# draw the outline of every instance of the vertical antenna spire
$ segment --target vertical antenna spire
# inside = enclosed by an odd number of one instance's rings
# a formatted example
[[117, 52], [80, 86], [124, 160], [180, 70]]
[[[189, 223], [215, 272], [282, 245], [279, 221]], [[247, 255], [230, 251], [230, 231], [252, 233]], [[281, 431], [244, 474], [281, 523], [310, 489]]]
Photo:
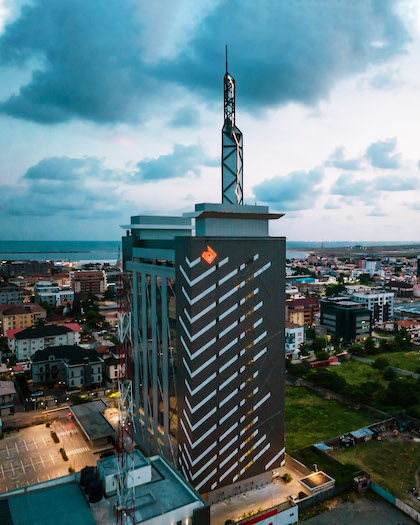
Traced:
[[222, 203], [239, 204], [243, 204], [243, 141], [241, 131], [236, 127], [235, 118], [235, 81], [228, 71], [228, 53], [226, 44], [226, 72], [224, 78], [224, 125], [222, 131]]

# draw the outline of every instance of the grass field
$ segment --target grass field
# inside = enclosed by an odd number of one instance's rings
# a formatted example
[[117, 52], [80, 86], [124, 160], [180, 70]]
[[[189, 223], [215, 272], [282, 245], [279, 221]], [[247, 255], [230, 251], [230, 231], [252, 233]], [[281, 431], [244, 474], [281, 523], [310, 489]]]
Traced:
[[352, 448], [341, 451], [335, 451], [332, 455], [342, 463], [356, 464], [362, 469], [370, 473], [373, 481], [400, 499], [406, 502], [420, 510], [420, 501], [416, 504], [413, 499], [408, 499], [408, 492], [411, 488], [416, 486], [415, 475], [416, 477], [416, 470], [420, 465], [420, 444], [413, 442], [389, 441], [370, 441], [358, 445]]
[[353, 360], [343, 362], [341, 365], [334, 366], [329, 369], [333, 371], [345, 378], [348, 383], [352, 385], [357, 385], [371, 381], [381, 384], [386, 387], [389, 382], [384, 380], [382, 371], [377, 370], [368, 364]]
[[407, 371], [416, 372], [417, 369], [420, 369], [420, 352], [416, 350], [409, 352], [402, 352], [386, 353], [380, 354], [376, 356], [369, 356], [370, 359], [374, 360], [380, 357], [387, 358], [391, 366], [397, 367]]
[[366, 412], [353, 410], [333, 400], [326, 400], [318, 395], [303, 387], [286, 386], [286, 451], [290, 452], [359, 428], [372, 423], [377, 420], [374, 416]]

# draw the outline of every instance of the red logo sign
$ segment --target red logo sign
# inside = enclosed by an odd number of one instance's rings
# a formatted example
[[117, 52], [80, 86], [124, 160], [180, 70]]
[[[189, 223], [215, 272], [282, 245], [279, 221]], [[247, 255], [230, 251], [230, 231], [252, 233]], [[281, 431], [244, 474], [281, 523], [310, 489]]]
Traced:
[[207, 251], [203, 252], [201, 256], [208, 264], [211, 264], [214, 260], [216, 258], [217, 254], [210, 246], [207, 246]]

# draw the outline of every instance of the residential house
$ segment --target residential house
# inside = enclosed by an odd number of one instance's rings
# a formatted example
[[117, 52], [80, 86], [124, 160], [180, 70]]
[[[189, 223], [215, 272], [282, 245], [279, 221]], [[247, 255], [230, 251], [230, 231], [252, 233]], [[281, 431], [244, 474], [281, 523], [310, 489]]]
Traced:
[[17, 304], [21, 304], [23, 301], [23, 291], [21, 287], [11, 284], [3, 282], [0, 282], [0, 305]]
[[320, 312], [319, 298], [301, 298], [297, 299], [286, 300], [286, 320], [292, 323], [302, 326], [311, 326], [315, 324], [315, 315]]
[[80, 343], [80, 327], [75, 323], [61, 326], [53, 325], [43, 325], [31, 327], [21, 330], [9, 330], [7, 334], [9, 347], [10, 351], [14, 352], [18, 361], [30, 360], [38, 350], [42, 350], [47, 347], [66, 345], [74, 345]]
[[9, 330], [17, 329], [21, 330], [34, 325], [37, 322], [46, 318], [46, 312], [40, 305], [28, 303], [22, 303], [24, 304], [12, 305], [4, 305], [0, 306], [0, 314], [1, 332], [3, 336], [6, 336]]
[[14, 397], [16, 393], [15, 387], [13, 381], [10, 380], [6, 381], [0, 381], [0, 416], [7, 413], [14, 414]]
[[305, 330], [304, 326], [297, 325], [297, 324], [286, 321], [285, 326], [285, 347], [286, 357], [291, 357], [295, 359], [299, 357], [300, 349], [301, 345], [305, 342]]
[[94, 385], [101, 385], [103, 378], [103, 368], [104, 360], [92, 349], [84, 349], [77, 345], [62, 345], [49, 347], [37, 351], [32, 359], [32, 378], [34, 383], [55, 383], [63, 380], [69, 388], [81, 387], [85, 387], [89, 388]]
[[34, 288], [35, 302], [40, 303], [44, 302], [51, 306], [55, 307], [63, 305], [74, 301], [74, 293], [69, 286], [60, 286], [54, 281], [40, 281], [34, 284]]

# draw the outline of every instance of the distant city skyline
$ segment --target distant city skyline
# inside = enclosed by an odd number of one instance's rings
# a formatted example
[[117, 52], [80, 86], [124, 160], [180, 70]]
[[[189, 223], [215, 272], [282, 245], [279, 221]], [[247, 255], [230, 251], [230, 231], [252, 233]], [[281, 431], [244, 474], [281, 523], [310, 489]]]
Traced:
[[223, 84], [225, 43], [229, 45], [229, 69], [236, 80], [237, 95], [236, 120], [244, 136], [244, 203], [268, 204], [271, 210], [287, 213], [271, 231], [271, 235], [285, 235], [290, 241], [419, 241], [418, 220], [420, 209], [420, 159], [417, 124], [420, 120], [418, 65], [420, 58], [420, 8], [414, 0], [367, 1], [346, 5], [335, 0], [313, 2], [267, 1], [265, 10], [253, 2], [161, 2], [157, 6], [125, 0], [108, 2], [71, 0], [63, 4], [47, 0], [20, 1], [0, 0], [0, 239], [23, 240], [118, 240], [123, 232], [118, 225], [127, 223], [131, 214], [175, 214], [192, 210], [196, 202], [220, 202], [221, 160], [220, 130], [223, 124]]

